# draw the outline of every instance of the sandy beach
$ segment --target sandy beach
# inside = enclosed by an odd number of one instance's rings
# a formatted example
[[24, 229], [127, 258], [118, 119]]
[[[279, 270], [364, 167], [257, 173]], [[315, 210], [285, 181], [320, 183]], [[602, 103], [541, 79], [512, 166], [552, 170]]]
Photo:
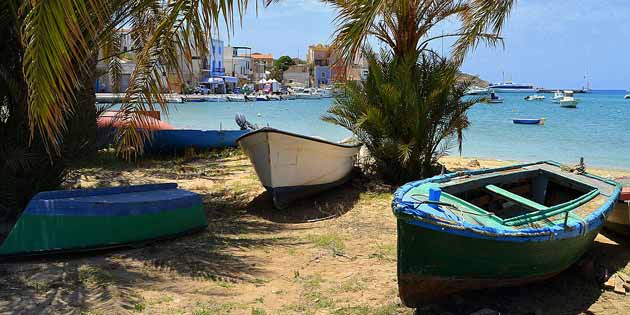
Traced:
[[[131, 164], [117, 161], [108, 153], [71, 171], [66, 188], [86, 188], [133, 184], [175, 182], [181, 187], [202, 195], [209, 224], [205, 231], [173, 240], [154, 243], [133, 249], [123, 249], [60, 257], [50, 257], [0, 264], [0, 314], [240, 314], [267, 315], [296, 314], [375, 315], [414, 314], [414, 310], [404, 307], [397, 296], [396, 269], [396, 221], [391, 211], [392, 187], [367, 178], [357, 177], [340, 188], [294, 205], [283, 211], [275, 210], [259, 182], [248, 159], [238, 149], [170, 158], [147, 159]], [[599, 234], [590, 252], [574, 266], [548, 281], [514, 288], [495, 289], [459, 294], [419, 309], [416, 314], [467, 314], [486, 309], [508, 314], [626, 314], [630, 308], [630, 297], [603, 290], [603, 279], [621, 269], [630, 275], [630, 242], [607, 234]], [[440, 160], [450, 171], [507, 165], [516, 162], [448, 156]], [[606, 177], [630, 176], [630, 170], [596, 169], [588, 168], [590, 172]]]

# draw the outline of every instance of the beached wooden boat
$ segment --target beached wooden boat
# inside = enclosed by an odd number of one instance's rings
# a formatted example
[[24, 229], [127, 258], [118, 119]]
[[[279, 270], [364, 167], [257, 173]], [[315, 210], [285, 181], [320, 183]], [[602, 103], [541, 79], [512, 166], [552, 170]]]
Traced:
[[538, 125], [544, 125], [545, 118], [533, 119], [525, 119], [519, 118], [521, 119], [513, 119], [513, 123], [515, 124], [519, 124]]
[[612, 212], [608, 217], [605, 226], [605, 228], [616, 233], [627, 236], [630, 236], [630, 177], [625, 177], [616, 179], [616, 181], [620, 182], [624, 187], [616, 203]]
[[393, 207], [398, 227], [398, 274], [399, 294], [404, 304], [411, 307], [458, 291], [503, 286], [510, 286], [547, 279], [566, 269], [585, 253], [605, 221], [621, 189], [620, 184], [586, 173], [578, 174], [567, 171], [556, 162], [539, 162], [500, 168], [454, 173], [406, 184], [395, 193]]
[[236, 140], [240, 137], [249, 132], [251, 130], [194, 130], [177, 129], [173, 130], [158, 130], [154, 132], [152, 140], [145, 146], [145, 150], [152, 152], [163, 152], [186, 149], [187, 148], [208, 149], [232, 147], [237, 147]]
[[336, 143], [317, 138], [292, 133], [271, 128], [262, 128], [240, 137], [237, 141], [251, 161], [262, 184], [272, 194], [274, 205], [278, 208], [282, 208], [291, 202], [304, 197], [315, 194], [339, 185], [348, 180], [360, 148], [359, 144], [348, 145]]
[[109, 188], [52, 191], [39, 193], [31, 200], [0, 248], [0, 257], [45, 254], [56, 252], [68, 252], [124, 246], [140, 242], [171, 237], [205, 228], [207, 221], [200, 196], [192, 192], [180, 189], [174, 184], [143, 185]]

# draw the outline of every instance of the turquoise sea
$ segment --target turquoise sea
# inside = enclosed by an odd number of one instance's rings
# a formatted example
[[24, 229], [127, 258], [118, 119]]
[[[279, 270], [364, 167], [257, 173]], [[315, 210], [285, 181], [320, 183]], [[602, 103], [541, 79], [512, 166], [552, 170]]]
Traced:
[[[533, 161], [550, 159], [565, 163], [576, 163], [580, 157], [584, 157], [587, 165], [630, 169], [630, 100], [623, 99], [625, 91], [605, 91], [601, 90], [586, 94], [575, 94], [580, 101], [577, 109], [567, 109], [551, 102], [552, 94], [545, 94], [546, 101], [524, 101], [525, 94], [502, 94], [506, 101], [501, 104], [477, 104], [469, 112], [471, 127], [466, 131], [462, 155], [472, 157]], [[280, 129], [337, 141], [351, 135], [345, 129], [320, 121], [333, 99], [238, 103], [234, 102], [218, 102], [173, 104], [166, 120], [177, 128], [202, 129], [237, 129], [234, 119], [235, 112], [243, 112], [251, 122]], [[516, 125], [512, 123], [512, 118], [537, 118], [546, 117], [546, 125]], [[459, 154], [455, 147], [450, 151], [451, 155]]]

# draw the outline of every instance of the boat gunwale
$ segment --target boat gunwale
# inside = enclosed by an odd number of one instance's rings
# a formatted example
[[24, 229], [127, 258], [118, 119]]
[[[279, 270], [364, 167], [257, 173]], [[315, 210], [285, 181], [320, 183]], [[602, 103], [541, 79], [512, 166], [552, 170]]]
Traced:
[[269, 127], [262, 127], [264, 128], [257, 129], [246, 134], [236, 139], [236, 142], [239, 143], [243, 139], [258, 133], [276, 133], [308, 140], [326, 144], [332, 145], [343, 148], [357, 148], [362, 146], [362, 143], [352, 144], [353, 145], [333, 142], [328, 140], [317, 138], [299, 134], [294, 133]]
[[468, 237], [509, 241], [515, 242], [544, 241], [555, 239], [573, 238], [587, 233], [602, 226], [606, 220], [606, 212], [612, 211], [613, 206], [621, 190], [621, 185], [614, 181], [595, 175], [587, 173], [581, 175], [602, 181], [615, 187], [611, 196], [607, 196], [607, 201], [584, 218], [578, 224], [570, 227], [582, 226], [579, 230], [575, 228], [569, 229], [558, 225], [550, 227], [515, 230], [510, 230], [466, 223], [453, 222], [415, 211], [409, 211], [411, 206], [408, 201], [403, 201], [404, 196], [413, 189], [427, 183], [442, 183], [463, 176], [470, 176], [523, 168], [530, 166], [546, 164], [561, 168], [561, 164], [554, 161], [541, 161], [530, 163], [513, 165], [497, 168], [466, 171], [440, 175], [425, 179], [408, 183], [402, 186], [395, 192], [392, 202], [393, 213], [398, 219], [417, 226]]

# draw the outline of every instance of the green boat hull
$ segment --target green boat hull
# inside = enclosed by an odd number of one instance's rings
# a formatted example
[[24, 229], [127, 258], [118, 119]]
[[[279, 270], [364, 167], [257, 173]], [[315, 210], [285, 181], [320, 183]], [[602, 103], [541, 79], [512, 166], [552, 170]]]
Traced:
[[0, 247], [0, 258], [46, 254], [57, 252], [68, 252], [127, 246], [132, 244], [167, 238], [203, 229], [208, 225], [201, 199], [197, 194], [176, 188], [176, 184], [159, 184], [88, 190], [42, 192], [33, 198]]
[[[67, 217], [38, 215], [23, 215], [0, 249], [0, 255], [22, 254], [20, 253], [36, 254], [44, 251], [89, 249], [114, 247], [144, 241], [165, 238], [204, 228], [206, 220], [202, 206], [159, 213], [128, 216], [110, 216], [106, 217], [86, 216]], [[39, 231], [47, 231], [55, 228], [54, 233], [44, 234]]]
[[400, 297], [404, 304], [410, 307], [414, 307], [443, 296], [460, 291], [503, 286], [512, 286], [545, 279], [553, 276], [569, 267], [583, 255], [591, 245], [599, 230], [593, 230], [580, 237], [540, 242], [524, 242], [520, 243], [469, 237], [451, 234], [410, 224], [405, 219], [398, 219], [398, 277]]

